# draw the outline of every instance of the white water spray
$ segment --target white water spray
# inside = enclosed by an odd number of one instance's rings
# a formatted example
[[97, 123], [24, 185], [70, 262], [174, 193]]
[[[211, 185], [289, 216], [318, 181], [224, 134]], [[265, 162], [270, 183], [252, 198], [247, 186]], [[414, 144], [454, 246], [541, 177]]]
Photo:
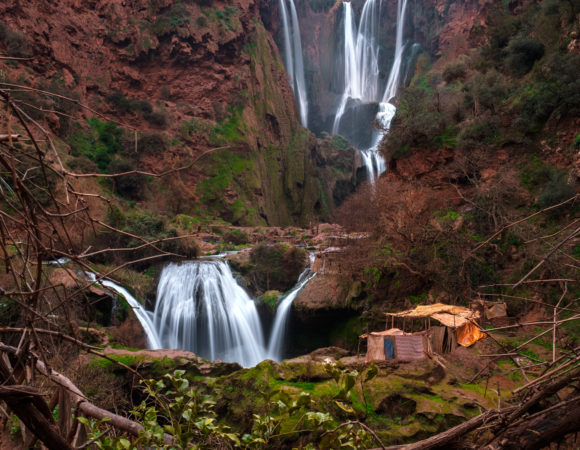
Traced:
[[[363, 8], [361, 15], [360, 25], [357, 33], [350, 2], [343, 2], [344, 20], [344, 31], [345, 89], [336, 113], [332, 133], [339, 134], [340, 126], [349, 99], [355, 99], [367, 103], [378, 102], [379, 106], [376, 118], [381, 127], [381, 131], [374, 131], [371, 146], [366, 149], [360, 149], [362, 159], [367, 171], [368, 180], [374, 184], [375, 180], [387, 169], [384, 159], [378, 150], [379, 143], [388, 129], [396, 111], [395, 106], [388, 102], [396, 96], [399, 84], [402, 58], [404, 49], [403, 40], [403, 29], [407, 0], [398, 0], [397, 11], [397, 27], [394, 60], [383, 95], [379, 95], [379, 55], [380, 49], [378, 40], [379, 22], [381, 11], [381, 0], [367, 0]], [[354, 38], [356, 33], [356, 45]]]
[[311, 269], [314, 258], [314, 254], [310, 253], [310, 266], [305, 269], [299, 277], [296, 285], [279, 303], [277, 308], [271, 335], [269, 340], [268, 353], [268, 358], [278, 361], [282, 360], [284, 348], [286, 326], [288, 321], [291, 306], [298, 294], [302, 289], [316, 274]]
[[246, 367], [253, 366], [264, 359], [265, 349], [260, 321], [254, 302], [236, 282], [227, 263], [223, 261], [216, 260], [170, 264], [164, 268], [159, 282], [157, 300], [154, 315], [154, 325], [164, 348], [181, 349], [189, 350], [209, 360], [219, 359], [230, 362], [238, 362]]
[[304, 67], [299, 22], [294, 2], [294, 0], [289, 0], [290, 15], [286, 6], [286, 0], [280, 0], [280, 8], [282, 19], [282, 24], [284, 39], [284, 61], [290, 84], [294, 91], [298, 105], [302, 125], [307, 128], [308, 122], [308, 103], [304, 71]]
[[85, 274], [89, 280], [103, 287], [108, 288], [124, 298], [127, 302], [134, 312], [144, 331], [148, 341], [149, 348], [154, 349], [162, 348], [162, 345], [153, 323], [153, 316], [151, 312], [146, 310], [126, 289], [111, 281], [107, 280], [102, 280], [98, 281], [94, 273], [90, 272], [85, 272]]

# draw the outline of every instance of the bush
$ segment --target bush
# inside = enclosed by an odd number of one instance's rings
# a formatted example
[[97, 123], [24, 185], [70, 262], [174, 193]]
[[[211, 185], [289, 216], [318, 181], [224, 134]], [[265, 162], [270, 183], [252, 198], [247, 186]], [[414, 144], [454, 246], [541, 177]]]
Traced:
[[249, 237], [247, 233], [243, 230], [237, 229], [232, 229], [226, 233], [223, 237], [224, 241], [233, 244], [237, 245], [246, 244], [249, 242]]
[[160, 134], [156, 133], [146, 133], [138, 139], [138, 144], [139, 154], [150, 155], [163, 155], [167, 149], [167, 144], [164, 136]]
[[77, 157], [73, 157], [68, 163], [69, 170], [79, 173], [94, 173], [98, 171], [97, 165], [86, 156], [82, 155]]
[[484, 119], [486, 120], [476, 121], [470, 123], [463, 127], [458, 134], [458, 147], [466, 149], [470, 149], [493, 144], [499, 132], [499, 124], [492, 119]]
[[250, 256], [250, 260], [255, 267], [253, 277], [261, 291], [276, 290], [285, 291], [291, 288], [296, 282], [305, 265], [307, 253], [304, 249], [295, 247], [289, 248], [280, 244], [271, 245], [265, 244], [259, 244], [252, 249]]
[[99, 170], [106, 172], [114, 156], [122, 147], [120, 140], [122, 132], [113, 122], [103, 122], [96, 118], [91, 118], [86, 121], [90, 128], [85, 131], [77, 124], [77, 130], [73, 133], [69, 139], [69, 144], [71, 148], [71, 154], [74, 156], [84, 155], [97, 164]]
[[453, 62], [446, 65], [442, 73], [442, 77], [445, 82], [449, 84], [454, 82], [454, 81], [463, 79], [466, 75], [466, 65], [462, 61], [458, 62]]
[[[116, 193], [128, 199], [137, 201], [145, 199], [145, 189], [147, 178], [141, 174], [134, 173], [113, 178], [113, 185]], [[120, 173], [132, 171], [136, 169], [133, 164], [127, 161], [121, 161], [117, 160], [110, 163], [109, 170], [112, 173]]]
[[467, 85], [467, 89], [466, 102], [468, 107], [474, 108], [476, 101], [480, 108], [480, 112], [489, 110], [495, 113], [496, 111], [506, 98], [509, 92], [509, 87], [506, 78], [501, 74], [495, 70], [491, 70], [484, 74], [477, 74]]
[[7, 56], [28, 58], [33, 56], [33, 51], [24, 34], [13, 30], [4, 22], [0, 22], [0, 40], [5, 46]]
[[442, 133], [446, 126], [446, 119], [437, 107], [434, 94], [431, 90], [418, 87], [412, 87], [404, 90], [390, 130], [385, 139], [384, 150], [394, 158], [407, 150], [412, 147], [432, 144], [434, 138]]
[[[567, 181], [567, 172], [554, 168], [550, 174], [549, 181], [545, 187], [542, 190], [538, 198], [541, 207], [544, 208], [560, 203], [572, 197], [575, 193], [575, 188]], [[558, 208], [552, 212], [558, 214], [565, 212], [565, 208]]]
[[160, 127], [165, 127], [167, 123], [167, 117], [165, 112], [155, 111], [151, 111], [153, 112], [143, 112], [143, 118], [153, 125]]
[[517, 37], [510, 41], [506, 49], [507, 56], [505, 62], [507, 69], [513, 74], [517, 76], [522, 76], [529, 72], [536, 61], [540, 59], [544, 54], [544, 45], [539, 41], [531, 38]]

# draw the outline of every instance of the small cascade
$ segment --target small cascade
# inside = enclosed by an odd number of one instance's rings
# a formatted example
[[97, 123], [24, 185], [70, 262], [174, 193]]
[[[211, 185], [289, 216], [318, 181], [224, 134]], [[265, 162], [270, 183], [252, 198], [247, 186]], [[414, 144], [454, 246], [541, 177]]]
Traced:
[[95, 274], [90, 272], [85, 272], [85, 274], [89, 280], [103, 287], [108, 288], [124, 298], [133, 310], [145, 333], [148, 341], [149, 348], [154, 349], [162, 348], [161, 340], [160, 340], [155, 328], [153, 321], [153, 314], [145, 309], [126, 289], [109, 280], [105, 280], [97, 281]]
[[285, 67], [288, 74], [289, 82], [294, 91], [299, 110], [302, 125], [307, 128], [308, 122], [308, 102], [304, 72], [304, 68], [300, 30], [299, 21], [294, 2], [294, 0], [289, 0], [290, 14], [286, 5], [286, 0], [280, 0], [280, 8], [282, 19], [282, 24], [284, 39], [284, 57]]
[[254, 366], [265, 358], [266, 353], [261, 325], [255, 303], [236, 282], [228, 265], [224, 260], [186, 262], [181, 264], [170, 264], [164, 268], [159, 281], [156, 307], [154, 313], [154, 324], [164, 348], [182, 349], [189, 350], [209, 360], [219, 359], [229, 362], [237, 362], [246, 367]]
[[389, 103], [396, 95], [400, 80], [401, 65], [404, 50], [403, 39], [403, 29], [407, 0], [398, 0], [397, 11], [397, 27], [394, 60], [384, 92], [380, 95], [380, 80], [379, 76], [380, 48], [378, 40], [379, 22], [381, 11], [381, 0], [367, 0], [362, 10], [360, 22], [357, 33], [350, 2], [343, 2], [344, 34], [345, 88], [335, 116], [332, 133], [337, 135], [345, 124], [340, 124], [350, 101], [356, 100], [363, 103], [378, 102], [378, 109], [375, 119], [381, 126], [381, 131], [371, 130], [371, 145], [359, 149], [362, 159], [367, 171], [368, 180], [373, 184], [378, 177], [386, 170], [386, 164], [378, 149], [379, 144], [384, 134], [389, 129], [391, 121], [396, 111], [395, 106]]
[[296, 285], [279, 303], [274, 320], [267, 353], [269, 358], [280, 362], [283, 358], [283, 354], [286, 328], [292, 303], [302, 289], [317, 273], [311, 272], [314, 255], [310, 254], [310, 266], [304, 270], [300, 276]]

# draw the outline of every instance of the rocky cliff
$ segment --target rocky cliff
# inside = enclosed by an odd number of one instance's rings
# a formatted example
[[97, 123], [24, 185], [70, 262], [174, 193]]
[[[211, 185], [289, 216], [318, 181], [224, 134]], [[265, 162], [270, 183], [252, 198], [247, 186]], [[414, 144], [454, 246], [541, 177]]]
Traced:
[[[353, 176], [354, 152], [350, 147], [318, 139], [299, 125], [295, 103], [274, 41], [262, 24], [255, 1], [117, 1], [104, 3], [91, 1], [24, 2], [16, 1], [3, 2], [0, 9], [3, 18], [1, 46], [5, 55], [31, 58], [20, 61], [3, 61], [2, 81], [43, 89], [75, 99], [89, 107], [79, 109], [64, 101], [65, 112], [41, 94], [28, 92], [14, 98], [27, 104], [35, 117], [45, 122], [68, 143], [75, 158], [74, 168], [87, 169], [86, 157], [107, 172], [136, 167], [156, 171], [186, 165], [204, 152], [215, 148], [192, 169], [179, 172], [159, 185], [149, 183], [139, 194], [131, 189], [126, 197], [167, 215], [183, 213], [193, 216], [218, 217], [235, 224], [305, 224], [317, 217], [326, 215], [354, 189]], [[103, 138], [96, 122], [85, 123], [79, 116], [114, 121], [120, 145], [108, 152], [107, 161], [77, 143], [92, 133]]]

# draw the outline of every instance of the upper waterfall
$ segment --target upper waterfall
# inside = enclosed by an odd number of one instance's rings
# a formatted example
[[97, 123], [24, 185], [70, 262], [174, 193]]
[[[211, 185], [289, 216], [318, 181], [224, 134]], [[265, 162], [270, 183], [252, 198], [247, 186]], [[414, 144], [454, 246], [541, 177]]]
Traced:
[[308, 127], [308, 103], [306, 86], [304, 72], [304, 66], [299, 21], [294, 2], [294, 0], [288, 0], [290, 8], [290, 15], [286, 6], [286, 0], [280, 0], [280, 7], [284, 40], [284, 61], [290, 84], [294, 91], [299, 110], [302, 126]]
[[364, 104], [378, 103], [378, 110], [374, 119], [380, 124], [382, 130], [369, 130], [370, 138], [369, 143], [360, 149], [362, 158], [367, 170], [368, 179], [372, 183], [387, 168], [384, 159], [378, 150], [378, 146], [396, 111], [395, 106], [387, 102], [396, 96], [400, 80], [401, 65], [404, 50], [403, 39], [403, 30], [407, 0], [398, 0], [397, 11], [396, 42], [393, 62], [386, 85], [383, 90], [381, 85], [380, 64], [383, 51], [379, 43], [380, 21], [382, 0], [366, 0], [362, 10], [358, 30], [350, 2], [343, 2], [344, 68], [344, 90], [334, 118], [332, 133], [339, 134], [349, 124], [345, 124], [345, 113], [348, 103], [354, 101]]

